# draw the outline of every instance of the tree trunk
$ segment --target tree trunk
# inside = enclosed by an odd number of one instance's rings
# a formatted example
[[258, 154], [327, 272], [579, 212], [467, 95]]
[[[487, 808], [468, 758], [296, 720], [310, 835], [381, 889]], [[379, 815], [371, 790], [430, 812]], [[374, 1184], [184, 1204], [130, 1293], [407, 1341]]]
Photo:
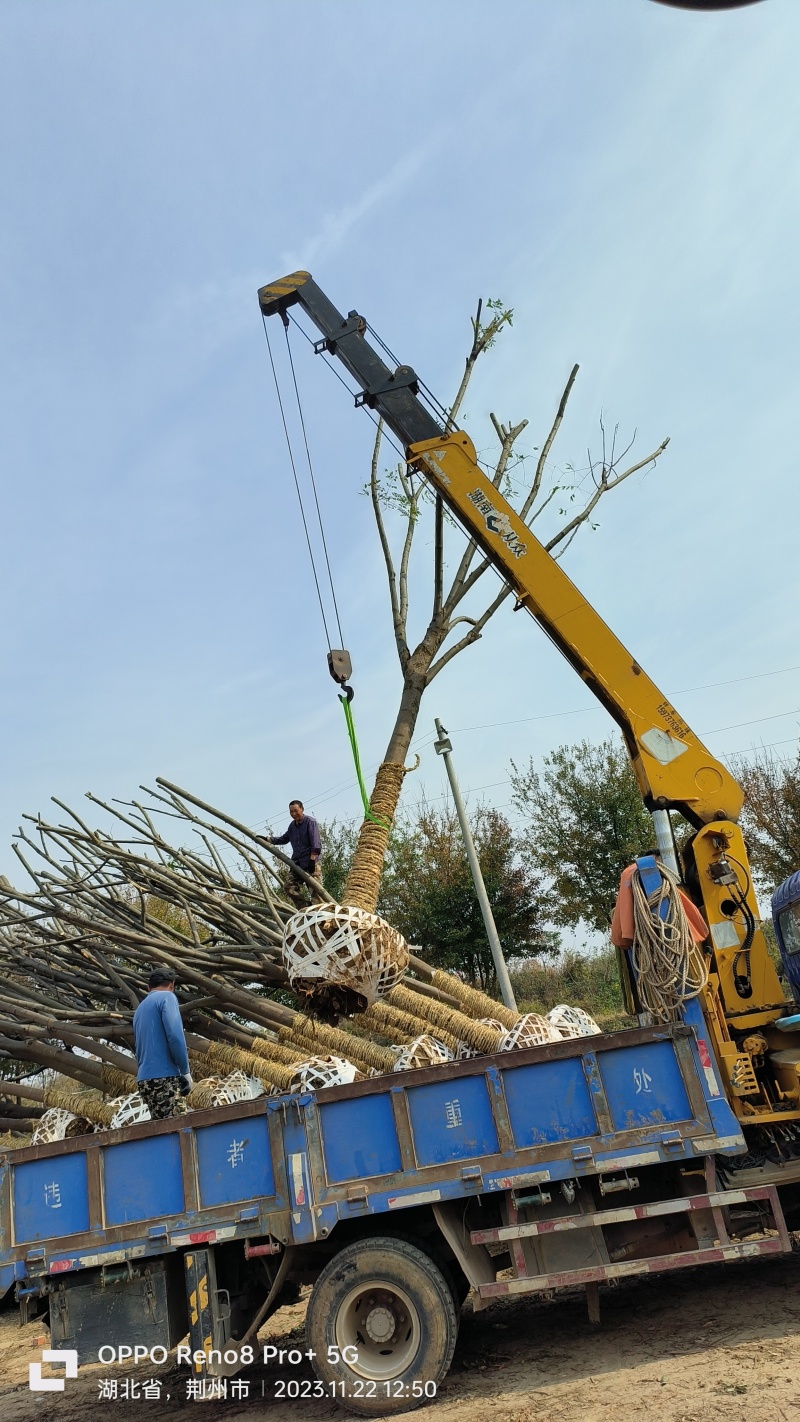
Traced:
[[385, 854], [405, 775], [405, 761], [415, 729], [425, 684], [425, 675], [409, 670], [405, 680], [399, 711], [384, 759], [379, 768], [370, 800], [370, 810], [375, 819], [365, 818], [361, 826], [350, 870], [342, 894], [343, 903], [374, 913], [377, 904]]

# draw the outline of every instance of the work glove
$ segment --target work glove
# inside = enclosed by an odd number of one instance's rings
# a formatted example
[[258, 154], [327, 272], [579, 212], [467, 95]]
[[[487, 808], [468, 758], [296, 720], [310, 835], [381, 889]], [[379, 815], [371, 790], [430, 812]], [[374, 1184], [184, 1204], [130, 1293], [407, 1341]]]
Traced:
[[179, 1075], [179, 1091], [181, 1096], [188, 1096], [192, 1089], [194, 1084], [191, 1075], [187, 1073]]

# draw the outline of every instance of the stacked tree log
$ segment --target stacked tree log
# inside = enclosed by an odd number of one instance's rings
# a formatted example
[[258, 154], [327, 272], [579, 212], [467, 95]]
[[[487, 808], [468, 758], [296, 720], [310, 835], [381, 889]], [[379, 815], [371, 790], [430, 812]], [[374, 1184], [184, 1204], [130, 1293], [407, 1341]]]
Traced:
[[[493, 1052], [519, 1015], [414, 955], [404, 981], [364, 1012], [337, 1025], [315, 1021], [293, 994], [281, 957], [284, 928], [297, 909], [284, 891], [290, 860], [261, 835], [163, 779], [138, 801], [105, 803], [89, 795], [103, 828], [93, 828], [61, 801], [53, 801], [64, 814], [59, 823], [28, 817], [13, 846], [29, 884], [22, 889], [0, 879], [0, 1073], [0, 1125], [18, 1137], [18, 1125], [32, 1126], [39, 1111], [56, 1105], [101, 1128], [110, 1124], [110, 1100], [136, 1091], [131, 1021], [154, 965], [174, 970], [196, 1087], [188, 1100], [193, 1108], [211, 1104], [202, 1080], [241, 1070], [271, 1091], [291, 1091], [309, 1058], [342, 1058], [363, 1075], [392, 1071], [401, 1049], [429, 1036], [449, 1051]], [[304, 875], [311, 903], [334, 903], [318, 880]], [[41, 1070], [49, 1073], [49, 1084], [32, 1088], [20, 1082]]]

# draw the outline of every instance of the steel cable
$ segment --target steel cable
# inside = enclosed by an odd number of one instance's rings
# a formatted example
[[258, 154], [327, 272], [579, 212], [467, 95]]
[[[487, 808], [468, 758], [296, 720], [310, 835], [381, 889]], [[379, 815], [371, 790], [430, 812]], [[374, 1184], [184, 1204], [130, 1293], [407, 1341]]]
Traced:
[[299, 418], [303, 436], [308, 466], [323, 549], [333, 605], [341, 647], [345, 646], [338, 608], [323, 521], [319, 501], [308, 439], [289, 337], [288, 322], [284, 327], [285, 338], [297, 405]]
[[328, 650], [331, 651], [332, 647], [314, 556], [295, 461], [276, 369], [270, 343], [266, 320], [262, 315], [265, 337], [284, 431], [307, 544]]

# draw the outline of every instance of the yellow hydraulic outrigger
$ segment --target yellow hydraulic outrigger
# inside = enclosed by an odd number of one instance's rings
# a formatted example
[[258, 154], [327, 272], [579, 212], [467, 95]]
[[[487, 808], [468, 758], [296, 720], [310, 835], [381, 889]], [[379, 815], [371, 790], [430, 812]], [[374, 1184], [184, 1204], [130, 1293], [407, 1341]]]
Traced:
[[694, 733], [481, 469], [470, 437], [461, 430], [445, 434], [440, 420], [420, 396], [418, 377], [409, 366], [391, 370], [366, 339], [366, 320], [353, 311], [345, 319], [306, 272], [296, 272], [258, 291], [263, 315], [286, 314], [287, 308], [298, 303], [323, 334], [314, 349], [338, 356], [361, 389], [356, 403], [371, 406], [403, 442], [408, 463], [420, 470], [512, 589], [519, 607], [528, 610], [619, 725], [646, 805], [653, 814], [662, 858], [676, 863], [667, 811], [676, 809], [696, 829], [683, 868], [684, 887], [701, 909], [709, 927], [709, 981], [700, 1001], [734, 1110], [745, 1125], [785, 1125], [800, 1118], [800, 1050], [790, 1050], [798, 1035], [777, 1031], [773, 1024], [790, 1010], [764, 939], [744, 841], [737, 822], [744, 798], [739, 784]]

